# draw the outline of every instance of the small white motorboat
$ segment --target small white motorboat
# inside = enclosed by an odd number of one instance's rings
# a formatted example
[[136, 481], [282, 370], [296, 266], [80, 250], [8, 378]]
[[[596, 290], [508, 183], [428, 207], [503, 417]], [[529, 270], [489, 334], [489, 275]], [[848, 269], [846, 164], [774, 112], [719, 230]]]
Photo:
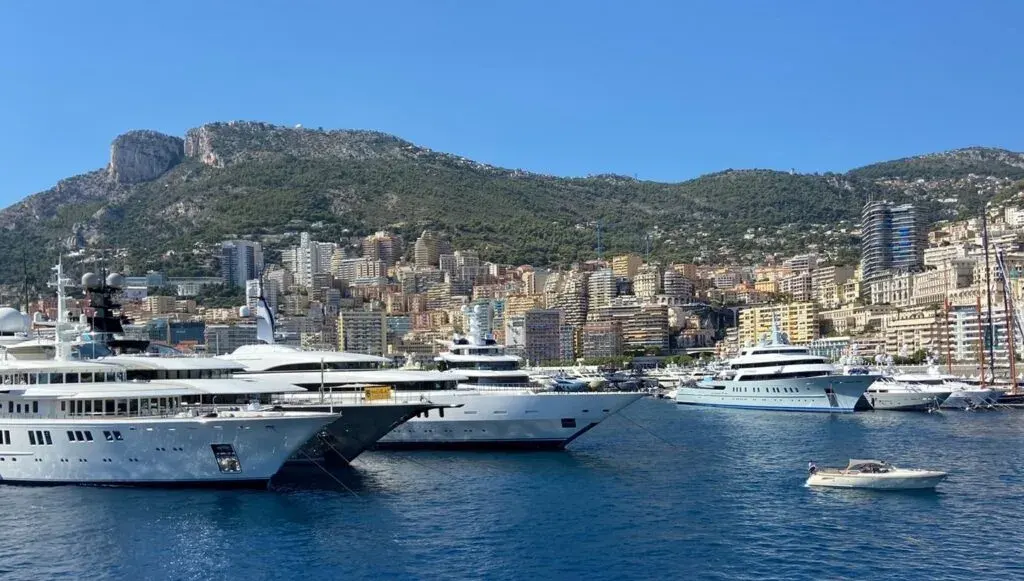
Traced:
[[949, 475], [946, 472], [899, 468], [884, 461], [873, 460], [851, 459], [846, 468], [818, 468], [812, 462], [809, 467], [809, 476], [805, 485], [812, 486], [843, 488], [856, 488], [880, 490], [909, 490], [934, 488]]

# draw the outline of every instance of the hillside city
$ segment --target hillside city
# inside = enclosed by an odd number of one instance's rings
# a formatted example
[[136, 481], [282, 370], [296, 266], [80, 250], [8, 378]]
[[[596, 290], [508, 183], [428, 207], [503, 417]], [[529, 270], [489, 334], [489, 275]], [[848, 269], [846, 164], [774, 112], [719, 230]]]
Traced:
[[[445, 236], [428, 230], [412, 241], [383, 230], [361, 239], [357, 245], [318, 240], [308, 231], [298, 235], [298, 244], [281, 250], [272, 264], [261, 242], [243, 239], [225, 240], [217, 246], [220, 277], [168, 277], [157, 271], [125, 278], [123, 308], [132, 334], [190, 351], [223, 354], [256, 341], [255, 305], [261, 291], [276, 318], [278, 342], [311, 348], [334, 349], [428, 362], [453, 335], [466, 332], [468, 309], [482, 304], [489, 312], [491, 334], [534, 365], [623, 363], [638, 356], [651, 362], [686, 362], [697, 356], [727, 357], [765, 337], [774, 320], [792, 341], [834, 358], [853, 353], [869, 357], [884, 353], [906, 362], [977, 363], [989, 350], [1000, 367], [1009, 360], [1008, 325], [1013, 323], [1012, 304], [1024, 294], [1020, 274], [1024, 269], [1024, 211], [1009, 205], [986, 216], [941, 223], [928, 230], [914, 205], [875, 201], [864, 206], [860, 228], [850, 232], [861, 239], [862, 261], [842, 265], [813, 252], [761, 264], [719, 266], [657, 262], [639, 254], [618, 254], [578, 263], [566, 270], [496, 264], [482, 260], [473, 248], [454, 249]], [[55, 301], [46, 297], [30, 308], [54, 318]], [[994, 341], [984, 349], [978, 344], [991, 312]], [[74, 317], [89, 309], [83, 299], [72, 303]], [[216, 288], [221, 301], [198, 300]], [[990, 253], [987, 261], [983, 241], [986, 225]]]

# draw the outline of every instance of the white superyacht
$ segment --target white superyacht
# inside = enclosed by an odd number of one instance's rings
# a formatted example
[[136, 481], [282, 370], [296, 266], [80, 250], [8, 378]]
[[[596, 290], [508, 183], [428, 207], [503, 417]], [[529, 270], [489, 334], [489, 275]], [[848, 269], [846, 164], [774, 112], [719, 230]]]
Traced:
[[284, 401], [307, 405], [318, 402], [346, 401], [353, 396], [350, 391], [383, 386], [390, 401], [443, 407], [421, 411], [389, 432], [374, 446], [379, 449], [418, 448], [494, 448], [561, 449], [608, 417], [641, 397], [640, 393], [576, 392], [559, 391], [531, 383], [529, 374], [519, 368], [519, 358], [503, 354], [503, 347], [479, 338], [475, 342], [460, 338], [451, 345], [450, 351], [439, 356], [447, 370], [384, 369], [387, 359], [370, 355], [339, 352], [311, 352], [265, 345], [244, 347], [225, 357], [247, 366], [246, 376], [277, 379], [307, 388], [311, 393], [282, 396]]
[[933, 411], [939, 408], [952, 393], [952, 389], [941, 385], [907, 383], [888, 376], [881, 376], [866, 391], [863, 398], [865, 409], [893, 411]]
[[[230, 381], [240, 392], [264, 380], [244, 375], [246, 368], [239, 360], [266, 366], [276, 364], [289, 369], [310, 369], [308, 357], [300, 356], [301, 363], [294, 363], [293, 348], [274, 345], [239, 348], [238, 360], [203, 357], [189, 357], [169, 347], [152, 345], [148, 341], [125, 339], [122, 324], [125, 320], [114, 298], [119, 291], [118, 275], [108, 276], [106, 281], [92, 273], [83, 277], [83, 286], [89, 293], [90, 304], [95, 314], [86, 321], [88, 330], [74, 347], [81, 356], [125, 368], [128, 379], [142, 381], [221, 379], [226, 386]], [[403, 402], [369, 399], [361, 395], [336, 402], [303, 401], [298, 404], [288, 401], [288, 396], [306, 393], [309, 386], [297, 385], [280, 376], [265, 378], [284, 388], [258, 399], [261, 404], [272, 405], [278, 411], [332, 413], [336, 418], [293, 457], [292, 461], [326, 460], [329, 464], [350, 462], [375, 443], [386, 433], [412, 416], [437, 407], [427, 402]], [[257, 312], [259, 335], [264, 341], [273, 342], [273, 316], [261, 297]], [[345, 367], [347, 354], [326, 354], [316, 366]], [[242, 399], [222, 393], [217, 404]], [[24, 344], [20, 343], [7, 349], [14, 350]]]
[[936, 366], [930, 366], [926, 373], [894, 375], [894, 379], [900, 382], [917, 386], [946, 389], [952, 393], [945, 399], [941, 407], [953, 409], [971, 409], [990, 406], [997, 402], [1001, 394], [1000, 390], [968, 384], [955, 376], [941, 373]]
[[294, 452], [337, 416], [329, 413], [287, 413], [246, 406], [203, 405], [198, 402], [220, 396], [259, 396], [293, 389], [286, 385], [253, 382], [244, 386], [215, 379], [142, 382], [128, 381], [123, 366], [71, 360], [66, 334], [65, 286], [69, 283], [57, 266], [58, 315], [54, 360], [18, 360], [5, 353], [0, 363], [0, 482], [49, 484], [264, 486]]
[[858, 401], [877, 376], [869, 375], [843, 375], [824, 357], [812, 355], [808, 348], [791, 345], [774, 321], [770, 338], [758, 346], [746, 348], [715, 376], [695, 383], [680, 385], [676, 393], [676, 400], [678, 404], [788, 411], [828, 412], [853, 412]]

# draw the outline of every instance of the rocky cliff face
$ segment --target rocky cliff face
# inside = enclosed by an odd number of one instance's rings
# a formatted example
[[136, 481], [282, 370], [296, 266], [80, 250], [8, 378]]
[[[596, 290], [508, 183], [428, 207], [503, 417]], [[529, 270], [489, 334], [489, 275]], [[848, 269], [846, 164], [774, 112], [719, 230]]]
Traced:
[[257, 122], [233, 121], [206, 124], [188, 131], [185, 138], [184, 151], [186, 156], [213, 167], [224, 167], [233, 163], [288, 156], [318, 159], [329, 158], [356, 160], [405, 157], [420, 155], [430, 151], [390, 135], [381, 132], [350, 130], [325, 131], [320, 129], [292, 128]]
[[108, 170], [110, 178], [121, 184], [131, 184], [149, 181], [158, 177], [181, 162], [184, 157], [184, 141], [180, 138], [167, 135], [155, 131], [137, 130], [118, 136], [111, 145], [110, 160]]

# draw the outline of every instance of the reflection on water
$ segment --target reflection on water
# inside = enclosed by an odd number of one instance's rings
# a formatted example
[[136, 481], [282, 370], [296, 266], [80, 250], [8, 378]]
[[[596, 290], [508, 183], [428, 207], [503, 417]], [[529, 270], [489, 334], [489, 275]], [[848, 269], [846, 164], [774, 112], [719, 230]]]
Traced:
[[[623, 579], [710, 578], [861, 579], [1024, 578], [1016, 537], [1024, 512], [1022, 457], [1024, 412], [918, 414], [870, 413], [837, 416], [685, 407], [644, 399], [580, 439], [566, 452], [512, 453], [409, 452], [364, 454], [353, 468], [326, 472], [309, 465], [276, 478], [271, 491], [228, 491], [66, 487], [0, 487], [0, 522], [4, 523], [0, 554], [0, 578], [16, 580], [62, 577], [77, 579], [434, 579], [438, 578], [537, 579]], [[907, 467], [935, 467], [952, 473], [936, 492], [922, 494], [805, 488], [807, 461], [839, 466], [852, 457], [882, 458]]]

